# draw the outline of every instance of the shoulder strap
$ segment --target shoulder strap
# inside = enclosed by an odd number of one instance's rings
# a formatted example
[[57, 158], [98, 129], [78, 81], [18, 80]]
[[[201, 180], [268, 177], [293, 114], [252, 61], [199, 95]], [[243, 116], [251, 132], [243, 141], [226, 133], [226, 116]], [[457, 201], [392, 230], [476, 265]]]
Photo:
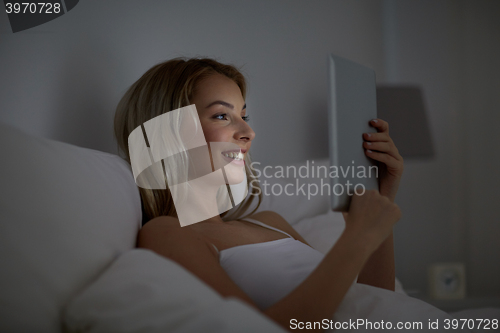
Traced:
[[291, 236], [291, 235], [281, 230], [263, 223], [254, 219], [246, 218], [245, 219], [241, 219], [241, 221], [245, 221], [260, 225], [260, 226], [273, 230], [277, 231], [284, 234], [293, 239], [295, 238]]
[[215, 249], [217, 253], [219, 262], [220, 264], [221, 257], [221, 253], [217, 247], [212, 243], [210, 243]]

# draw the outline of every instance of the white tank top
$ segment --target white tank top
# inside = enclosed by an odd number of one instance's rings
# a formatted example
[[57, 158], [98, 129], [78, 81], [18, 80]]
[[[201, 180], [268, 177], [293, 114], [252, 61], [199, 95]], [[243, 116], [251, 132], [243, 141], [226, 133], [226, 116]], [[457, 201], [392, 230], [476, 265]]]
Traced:
[[250, 297], [261, 310], [265, 310], [288, 294], [304, 281], [323, 259], [324, 254], [297, 240], [287, 233], [258, 221], [251, 219], [244, 219], [247, 221], [284, 234], [290, 237], [272, 241], [236, 246], [220, 251], [214, 246], [219, 254], [220, 265], [238, 286]]

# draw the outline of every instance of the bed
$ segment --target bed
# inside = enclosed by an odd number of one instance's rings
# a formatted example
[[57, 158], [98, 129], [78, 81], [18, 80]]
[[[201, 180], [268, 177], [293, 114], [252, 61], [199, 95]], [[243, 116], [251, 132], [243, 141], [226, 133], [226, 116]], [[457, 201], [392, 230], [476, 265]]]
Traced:
[[[0, 124], [1, 184], [0, 215], [0, 261], [1, 273], [0, 332], [274, 332], [284, 332], [283, 328], [235, 298], [224, 299], [204, 283], [177, 264], [150, 251], [134, 248], [136, 236], [141, 224], [141, 207], [139, 194], [129, 167], [121, 158], [115, 155], [29, 135], [5, 124]], [[385, 320], [422, 321], [426, 329], [429, 319], [438, 321], [453, 320], [453, 316], [426, 303], [407, 296], [397, 280], [398, 293], [354, 283], [331, 322], [344, 322], [361, 319], [375, 321]], [[328, 251], [344, 228], [342, 216], [329, 211], [327, 198], [318, 196], [310, 201], [300, 197], [268, 196], [259, 210], [274, 210], [283, 215], [310, 244], [322, 252]], [[489, 308], [460, 313], [462, 317], [500, 319], [499, 309]], [[341, 331], [356, 330], [352, 326]]]

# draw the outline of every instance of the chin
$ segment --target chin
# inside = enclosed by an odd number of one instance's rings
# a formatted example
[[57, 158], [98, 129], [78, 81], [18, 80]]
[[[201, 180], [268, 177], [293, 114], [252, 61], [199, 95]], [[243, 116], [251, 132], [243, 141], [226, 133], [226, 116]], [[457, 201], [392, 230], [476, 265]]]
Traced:
[[231, 164], [226, 165], [224, 169], [227, 177], [228, 185], [234, 185], [239, 184], [245, 180], [246, 178], [244, 165], [236, 165], [233, 163], [229, 163]]

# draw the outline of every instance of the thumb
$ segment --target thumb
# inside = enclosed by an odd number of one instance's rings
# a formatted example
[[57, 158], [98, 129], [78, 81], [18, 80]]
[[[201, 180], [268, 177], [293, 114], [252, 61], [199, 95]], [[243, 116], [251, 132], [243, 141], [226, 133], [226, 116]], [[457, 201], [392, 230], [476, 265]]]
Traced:
[[348, 216], [348, 212], [342, 212], [343, 218], [344, 216], [344, 220], [346, 223]]

